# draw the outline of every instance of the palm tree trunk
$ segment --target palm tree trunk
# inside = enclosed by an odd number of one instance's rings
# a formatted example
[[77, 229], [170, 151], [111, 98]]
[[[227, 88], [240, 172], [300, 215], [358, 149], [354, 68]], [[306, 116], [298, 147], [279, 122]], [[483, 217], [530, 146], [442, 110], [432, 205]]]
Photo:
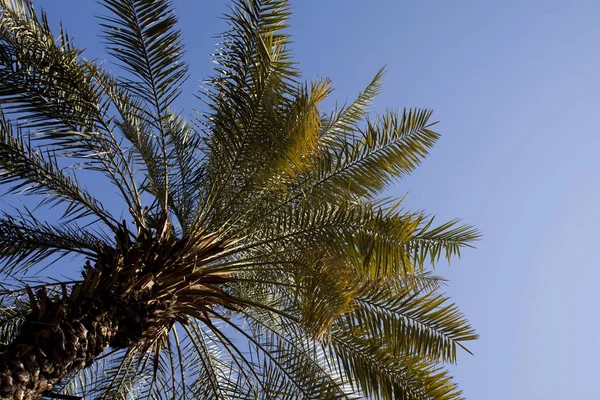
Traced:
[[[64, 312], [54, 316], [54, 321], [43, 318], [30, 318], [23, 325], [18, 336], [6, 347], [0, 357], [0, 399], [39, 399], [44, 392], [51, 390], [55, 384], [74, 372], [90, 364], [92, 360], [113, 344], [118, 336], [118, 324], [114, 317], [113, 310], [103, 310], [92, 305], [79, 304], [76, 308], [65, 314]], [[36, 315], [34, 311], [30, 317]]]
[[[123, 284], [130, 281], [127, 275], [105, 271], [99, 262], [94, 268], [87, 264], [84, 281], [73, 286], [70, 292], [63, 286], [62, 294], [48, 294], [43, 287], [34, 294], [28, 287], [31, 310], [24, 323], [20, 326], [18, 335], [7, 345], [0, 349], [0, 399], [39, 399], [44, 392], [52, 390], [55, 385], [71, 374], [91, 364], [95, 358], [108, 348], [126, 348], [138, 343], [143, 334], [158, 327], [171, 326], [174, 321], [167, 309], [172, 302], [168, 300], [154, 301], [152, 291], [126, 291]], [[138, 274], [130, 275], [131, 280], [138, 281]]]
[[[202, 297], [194, 289], [200, 287], [211, 293], [212, 299], [219, 298], [222, 306], [236, 309], [236, 301], [227, 297], [226, 293], [215, 286], [228, 281], [225, 276], [189, 272], [195, 268], [193, 264], [174, 264], [170, 269], [168, 259], [176, 246], [169, 242], [156, 246], [149, 237], [148, 244], [140, 240], [137, 247], [118, 252], [108, 248], [92, 265], [88, 260], [82, 273], [84, 279], [69, 290], [63, 284], [61, 293], [49, 294], [43, 285], [35, 294], [26, 287], [31, 310], [12, 342], [0, 349], [0, 399], [37, 399], [71, 374], [89, 365], [109, 347], [114, 349], [129, 348], [137, 344], [142, 348], [156, 342], [160, 336], [169, 331], [175, 322], [186, 323], [187, 319], [185, 312], [178, 304], [177, 293], [181, 296], [193, 296], [192, 309], [196, 312], [204, 307]], [[209, 236], [209, 244], [196, 254], [199, 259], [215, 254], [227, 246], [228, 241], [214, 241], [213, 237]], [[155, 282], [157, 270], [162, 273], [160, 283]], [[185, 275], [188, 279], [179, 279]]]

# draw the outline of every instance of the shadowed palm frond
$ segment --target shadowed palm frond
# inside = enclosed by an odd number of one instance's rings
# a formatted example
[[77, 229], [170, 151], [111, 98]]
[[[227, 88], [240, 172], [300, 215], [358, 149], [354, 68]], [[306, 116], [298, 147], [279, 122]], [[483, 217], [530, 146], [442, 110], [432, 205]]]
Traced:
[[7, 302], [4, 296], [0, 296], [0, 351], [2, 351], [2, 347], [8, 345], [17, 335], [19, 328], [28, 314], [29, 310], [25, 302], [19, 302], [11, 301]]
[[149, 175], [153, 178], [153, 190], [163, 210], [168, 210], [169, 174], [169, 161], [168, 136], [172, 131], [168, 128], [169, 107], [181, 92], [181, 87], [187, 77], [189, 67], [182, 59], [184, 51], [180, 36], [180, 31], [176, 29], [177, 19], [169, 2], [153, 0], [133, 0], [119, 1], [107, 0], [102, 3], [112, 15], [101, 18], [110, 54], [118, 60], [123, 70], [131, 74], [132, 78], [123, 78], [119, 84], [144, 102], [144, 106], [139, 107], [141, 121], [158, 134], [154, 136], [146, 136], [147, 145], [157, 148], [153, 155], [161, 160], [159, 168], [155, 168]]
[[148, 112], [148, 121], [154, 124], [156, 129], [162, 132], [162, 119], [172, 103], [181, 92], [181, 86], [186, 79], [189, 68], [182, 58], [184, 53], [181, 37], [181, 31], [176, 29], [177, 20], [170, 2], [153, 0], [128, 0], [122, 1], [106, 0], [101, 2], [111, 14], [101, 18], [104, 35], [111, 55], [119, 61], [123, 70], [132, 73], [133, 79], [125, 79], [123, 83], [127, 89], [144, 101], [152, 112]]
[[43, 202], [50, 203], [67, 202], [67, 208], [62, 216], [74, 220], [92, 215], [101, 220], [110, 228], [115, 229], [116, 222], [113, 218], [92, 195], [82, 188], [74, 176], [67, 175], [59, 166], [56, 155], [49, 150], [44, 154], [32, 147], [23, 135], [18, 135], [19, 131], [15, 131], [10, 123], [5, 120], [3, 114], [0, 113], [0, 184], [12, 184], [9, 191], [15, 193], [26, 193], [37, 194], [46, 196]]
[[131, 210], [139, 218], [141, 214], [139, 194], [130, 165], [109, 123], [108, 111], [110, 107], [110, 101], [103, 93], [100, 83], [101, 70], [90, 62], [79, 60], [80, 51], [73, 46], [64, 31], [56, 41], [44, 14], [39, 18], [31, 2], [20, 0], [3, 0], [0, 4], [2, 10], [0, 26], [0, 103], [8, 114], [14, 114], [23, 128], [34, 130], [37, 139], [42, 139], [46, 145], [61, 155], [82, 158], [87, 162], [82, 167], [103, 172], [119, 190]]
[[48, 257], [55, 255], [77, 254], [88, 257], [94, 257], [104, 246], [108, 246], [100, 236], [84, 230], [75, 224], [55, 226], [37, 219], [30, 211], [16, 215], [2, 214], [0, 218], [0, 274], [10, 274], [19, 269], [26, 269], [31, 266], [39, 263]]

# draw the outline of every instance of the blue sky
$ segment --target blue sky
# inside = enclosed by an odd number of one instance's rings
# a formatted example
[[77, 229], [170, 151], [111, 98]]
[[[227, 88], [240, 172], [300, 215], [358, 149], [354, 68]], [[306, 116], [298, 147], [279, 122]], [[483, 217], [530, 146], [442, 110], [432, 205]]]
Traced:
[[[475, 356], [463, 355], [453, 370], [468, 399], [539, 399], [592, 398], [600, 356], [600, 341], [596, 289], [600, 276], [595, 255], [600, 224], [600, 137], [597, 117], [600, 104], [600, 2], [578, 0], [478, 1], [292, 0], [292, 31], [295, 36], [294, 52], [306, 77], [330, 76], [336, 89], [332, 97], [342, 102], [358, 93], [382, 65], [388, 65], [384, 89], [373, 110], [414, 106], [433, 108], [443, 138], [419, 170], [389, 190], [399, 197], [408, 192], [407, 206], [437, 214], [441, 220], [459, 217], [483, 230], [484, 236], [477, 249], [465, 252], [463, 258], [435, 271], [451, 280], [447, 289], [482, 336], [471, 348]], [[214, 35], [226, 28], [220, 17], [230, 1], [220, 0], [205, 1], [175, 0], [192, 68], [187, 94], [179, 103], [184, 108], [197, 106], [193, 93], [201, 78], [210, 74], [209, 56], [216, 41]], [[52, 23], [62, 20], [80, 46], [88, 49], [87, 58], [104, 58], [95, 15], [103, 12], [93, 0], [45, 0], [35, 2], [48, 10]]]

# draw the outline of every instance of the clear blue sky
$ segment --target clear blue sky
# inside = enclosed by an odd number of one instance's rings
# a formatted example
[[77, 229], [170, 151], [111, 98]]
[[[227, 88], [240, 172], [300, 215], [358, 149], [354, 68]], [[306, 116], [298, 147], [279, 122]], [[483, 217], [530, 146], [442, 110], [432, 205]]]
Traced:
[[[533, 0], [473, 1], [292, 0], [296, 58], [307, 77], [330, 76], [336, 89], [334, 97], [342, 101], [357, 94], [382, 64], [389, 68], [383, 93], [376, 103], [375, 110], [413, 106], [433, 108], [443, 137], [419, 171], [391, 189], [398, 197], [409, 191], [408, 205], [438, 214], [441, 220], [459, 216], [481, 229], [485, 235], [477, 250], [467, 251], [462, 259], [436, 271], [451, 280], [447, 289], [482, 336], [471, 348], [475, 356], [464, 354], [454, 372], [468, 399], [588, 399], [597, 397], [596, 383], [600, 352], [600, 340], [596, 290], [600, 275], [594, 251], [600, 231], [600, 128], [597, 122], [600, 103], [600, 5], [598, 1]], [[218, 18], [230, 3], [225, 0], [199, 1], [175, 0], [192, 66], [192, 79], [187, 83], [188, 95], [180, 103], [183, 108], [197, 105], [192, 95], [200, 79], [210, 73], [209, 53], [214, 49], [215, 35], [226, 27]], [[62, 20], [89, 58], [104, 58], [94, 14], [102, 12], [94, 0], [45, 0], [35, 2], [48, 10], [52, 23]]]

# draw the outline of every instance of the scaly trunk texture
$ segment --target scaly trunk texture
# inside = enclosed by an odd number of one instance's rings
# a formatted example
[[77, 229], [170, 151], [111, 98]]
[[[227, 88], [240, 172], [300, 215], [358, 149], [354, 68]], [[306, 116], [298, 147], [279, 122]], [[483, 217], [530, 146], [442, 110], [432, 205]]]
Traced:
[[31, 302], [34, 306], [27, 320], [21, 327], [18, 335], [4, 350], [0, 357], [0, 399], [38, 399], [46, 391], [50, 391], [56, 383], [88, 365], [108, 347], [121, 348], [130, 346], [138, 342], [145, 332], [155, 331], [160, 327], [173, 323], [174, 319], [162, 317], [168, 313], [172, 301], [151, 302], [148, 298], [151, 292], [123, 294], [121, 285], [116, 285], [116, 290], [98, 291], [98, 296], [81, 298], [84, 284], [75, 287], [69, 295], [64, 289], [62, 298], [48, 296], [43, 290], [34, 295], [30, 292]]
[[71, 373], [85, 367], [98, 355], [111, 345], [118, 332], [118, 325], [110, 314], [96, 309], [89, 313], [82, 309], [83, 315], [76, 316], [71, 313], [65, 316], [57, 323], [49, 323], [45, 321], [29, 321], [24, 324], [20, 334], [7, 348], [2, 356], [0, 375], [0, 399], [38, 399], [46, 391], [52, 390], [53, 386]]
[[0, 348], [0, 399], [37, 399], [71, 374], [91, 364], [95, 358], [109, 347], [116, 349], [138, 346], [141, 352], [147, 350], [164, 339], [175, 322], [186, 323], [190, 314], [199, 318], [216, 303], [231, 309], [237, 309], [236, 301], [219, 287], [229, 279], [221, 274], [211, 274], [195, 267], [189, 258], [198, 261], [222, 251], [230, 241], [219, 240], [217, 234], [209, 234], [195, 241], [192, 250], [185, 251], [187, 241], [177, 241], [172, 237], [162, 241], [149, 234], [143, 234], [132, 244], [124, 234], [120, 239], [118, 247], [101, 249], [93, 266], [88, 260], [83, 271], [83, 280], [69, 289], [65, 286], [57, 293], [49, 293], [44, 286], [35, 293], [27, 286], [27, 293], [31, 310], [15, 338], [7, 345]]
[[44, 392], [52, 390], [56, 384], [73, 373], [91, 364], [94, 359], [109, 347], [124, 348], [139, 343], [143, 335], [156, 332], [174, 322], [173, 314], [168, 311], [174, 302], [168, 295], [157, 301], [155, 290], [151, 290], [152, 274], [147, 268], [139, 268], [138, 264], [155, 269], [157, 263], [164, 264], [165, 259], [141, 248], [150, 243], [151, 238], [144, 243], [130, 244], [124, 249], [105, 249], [93, 266], [88, 260], [82, 273], [84, 280], [68, 289], [62, 285], [62, 292], [50, 293], [43, 287], [35, 293], [27, 287], [31, 310], [12, 342], [0, 350], [0, 399], [39, 399]]

